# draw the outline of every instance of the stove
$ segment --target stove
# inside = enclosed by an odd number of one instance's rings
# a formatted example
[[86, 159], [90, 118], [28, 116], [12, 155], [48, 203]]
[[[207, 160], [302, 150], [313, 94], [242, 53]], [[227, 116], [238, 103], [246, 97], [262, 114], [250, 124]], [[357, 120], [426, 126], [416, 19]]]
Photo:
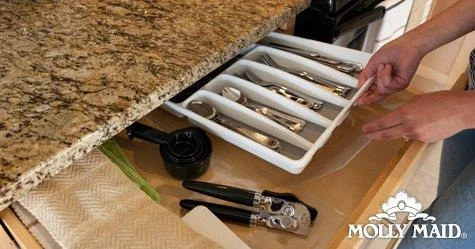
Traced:
[[314, 0], [313, 2], [312, 0], [311, 6], [318, 8], [325, 11], [329, 13], [335, 13], [337, 12], [346, 5], [353, 1], [351, 0]]
[[302, 37], [325, 42], [361, 50], [364, 46], [366, 31], [369, 24], [384, 17], [385, 7], [376, 7], [382, 0], [313, 0], [309, 8], [305, 10], [297, 16], [296, 21], [294, 35]]

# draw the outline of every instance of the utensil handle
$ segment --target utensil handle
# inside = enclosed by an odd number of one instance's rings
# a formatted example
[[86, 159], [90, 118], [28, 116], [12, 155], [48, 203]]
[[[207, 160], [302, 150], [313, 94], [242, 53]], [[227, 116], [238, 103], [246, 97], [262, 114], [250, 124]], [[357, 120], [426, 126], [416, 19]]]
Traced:
[[362, 64], [357, 62], [351, 61], [342, 60], [342, 65], [344, 65], [348, 67], [351, 67], [354, 71], [358, 73], [362, 71], [364, 68], [364, 66]]
[[196, 181], [183, 181], [182, 186], [187, 189], [196, 192], [210, 196], [220, 199], [252, 207], [253, 205], [256, 192], [244, 189], [223, 185], [211, 183]]
[[329, 80], [324, 79], [308, 73], [303, 71], [292, 69], [290, 72], [298, 76], [308, 80], [315, 83], [329, 87], [334, 88], [341, 88], [343, 89], [348, 87], [343, 86]]
[[254, 212], [247, 210], [228, 206], [217, 204], [200, 201], [184, 199], [179, 202], [180, 206], [185, 209], [190, 210], [198, 206], [204, 206], [208, 208], [211, 212], [221, 219], [225, 219], [249, 225], [253, 224], [252, 223], [252, 216]]
[[323, 63], [327, 64], [331, 66], [336, 66], [340, 64], [342, 62], [326, 57], [324, 57], [320, 55], [319, 56], [314, 58], [314, 60], [316, 60]]
[[286, 114], [273, 109], [261, 106], [257, 106], [256, 111], [262, 114], [281, 125], [293, 131], [298, 131], [302, 130], [305, 125], [305, 121], [303, 120]]
[[246, 127], [241, 126], [233, 122], [226, 119], [224, 119], [220, 117], [218, 121], [225, 126], [247, 137], [256, 142], [273, 150], [279, 150], [280, 148], [280, 142], [277, 140], [268, 136], [262, 134], [256, 131], [250, 129]]
[[340, 71], [347, 73], [361, 72], [363, 68], [362, 64], [356, 62], [344, 60], [339, 60], [334, 58], [323, 56], [316, 52], [311, 52], [296, 48], [288, 47], [283, 45], [271, 43], [270, 42], [269, 46], [282, 50], [296, 54], [303, 57], [318, 61], [326, 65], [334, 68]]
[[270, 90], [285, 97], [289, 99], [305, 106], [309, 108], [317, 110], [321, 108], [324, 103], [323, 101], [313, 102], [315, 101], [310, 100], [295, 92], [289, 90], [285, 88], [280, 87], [276, 85], [267, 88]]
[[165, 132], [158, 130], [146, 125], [139, 123], [135, 122], [126, 129], [129, 139], [132, 139], [136, 137], [156, 144], [166, 144], [169, 142], [170, 138], [169, 134]]
[[[269, 43], [268, 46], [282, 50], [292, 53], [296, 54], [303, 57], [315, 60], [319, 60], [320, 55], [318, 53], [314, 53], [309, 51], [307, 51], [297, 48], [290, 47], [283, 45], [273, 43]], [[328, 60], [329, 64], [331, 62], [335, 64], [336, 66], [340, 62]]]
[[357, 71], [356, 70], [353, 66], [347, 64], [341, 63], [337, 64], [339, 65], [335, 65], [328, 63], [327, 63], [324, 61], [319, 61], [323, 64], [333, 68], [337, 70], [348, 74], [351, 74]]

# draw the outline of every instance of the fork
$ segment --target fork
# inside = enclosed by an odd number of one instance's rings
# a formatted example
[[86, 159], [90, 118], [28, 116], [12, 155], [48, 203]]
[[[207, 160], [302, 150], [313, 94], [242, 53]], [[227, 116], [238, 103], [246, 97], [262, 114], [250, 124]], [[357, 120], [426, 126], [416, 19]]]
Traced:
[[263, 80], [249, 70], [243, 73], [240, 77], [266, 88], [270, 90], [275, 93], [279, 94], [287, 98], [305, 106], [310, 109], [314, 110], [318, 110], [322, 108], [324, 102], [316, 98], [314, 102], [301, 94], [297, 92], [292, 91], [286, 88]]
[[345, 97], [348, 92], [352, 88], [344, 86], [329, 80], [317, 76], [304, 71], [285, 67], [279, 64], [267, 54], [263, 54], [259, 59], [259, 61], [267, 65], [281, 70], [292, 74], [304, 79], [325, 87], [329, 91], [340, 96]]

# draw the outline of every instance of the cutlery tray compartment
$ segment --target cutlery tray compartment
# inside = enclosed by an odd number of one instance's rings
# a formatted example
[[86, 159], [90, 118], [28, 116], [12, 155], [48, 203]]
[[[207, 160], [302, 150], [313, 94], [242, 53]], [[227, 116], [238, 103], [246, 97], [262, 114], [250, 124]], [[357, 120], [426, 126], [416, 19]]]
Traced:
[[[274, 48], [258, 45], [246, 52], [242, 58], [233, 64], [181, 103], [166, 102], [161, 107], [180, 117], [186, 116], [192, 124], [211, 132], [229, 142], [272, 163], [289, 172], [296, 174], [300, 173], [310, 161], [317, 150], [325, 144], [332, 132], [346, 117], [350, 108], [361, 94], [367, 89], [371, 80], [367, 81], [361, 89], [356, 89], [357, 79], [330, 67], [310, 59]], [[365, 65], [370, 58], [370, 54], [365, 53], [305, 39], [276, 33], [272, 33], [262, 41], [290, 46], [307, 50], [316, 49], [321, 55], [324, 50], [326, 56], [346, 60], [351, 60]], [[280, 143], [280, 150], [276, 151], [261, 144], [239, 133], [215, 120], [210, 120], [188, 109], [186, 105], [195, 100], [203, 101], [213, 106], [222, 118], [229, 119], [237, 124], [246, 126], [266, 136], [277, 139]], [[302, 130], [297, 132], [289, 129], [238, 102], [243, 99], [233, 100], [229, 99], [222, 95], [222, 89], [230, 87], [236, 89], [247, 98], [247, 102], [275, 110], [303, 120], [306, 124]], [[263, 54], [267, 54], [280, 65], [290, 68], [301, 70], [333, 81], [352, 89], [344, 98], [331, 92], [326, 88], [282, 70], [260, 63], [259, 59]], [[297, 94], [303, 98], [316, 103], [320, 100], [324, 102], [321, 109], [314, 110], [273, 91], [268, 85], [276, 86]], [[245, 77], [246, 72], [250, 72], [262, 81], [258, 84]], [[341, 57], [346, 53], [348, 57]]]
[[350, 92], [344, 98], [326, 91], [324, 87], [314, 84], [319, 89], [342, 99], [348, 99], [355, 94], [357, 85], [357, 79], [347, 74], [338, 71], [332, 68], [313, 60], [309, 59], [281, 50], [275, 48], [259, 45], [242, 58], [252, 61], [259, 62], [263, 55], [267, 55], [279, 65], [288, 68], [296, 69], [302, 71], [325, 78], [351, 88]]

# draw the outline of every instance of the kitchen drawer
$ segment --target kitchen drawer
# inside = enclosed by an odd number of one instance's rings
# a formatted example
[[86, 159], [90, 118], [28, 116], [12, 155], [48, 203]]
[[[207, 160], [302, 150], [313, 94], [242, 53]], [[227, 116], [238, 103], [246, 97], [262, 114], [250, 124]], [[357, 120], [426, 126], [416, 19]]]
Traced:
[[0, 228], [0, 248], [5, 249], [15, 249], [19, 248], [24, 249], [40, 249], [42, 248], [25, 226], [10, 208], [6, 208], [0, 212], [0, 222], [2, 225]]
[[[231, 223], [226, 223], [236, 234], [252, 248], [326, 248], [345, 226], [347, 220], [353, 219], [354, 213], [372, 203], [369, 195], [377, 192], [402, 158], [412, 143], [405, 143], [400, 140], [389, 142], [371, 142], [359, 152], [345, 147], [342, 143], [346, 136], [358, 139], [359, 130], [364, 123], [387, 111], [382, 107], [357, 107], [352, 110], [347, 118], [334, 132], [332, 137], [300, 175], [293, 175], [250, 153], [214, 135], [210, 135], [214, 148], [211, 164], [207, 172], [196, 180], [222, 184], [260, 191], [266, 189], [279, 192], [291, 192], [319, 210], [319, 215], [307, 238], [280, 232], [261, 226], [249, 227]], [[162, 197], [163, 206], [181, 216], [183, 212], [178, 203], [182, 199], [197, 199], [225, 204], [231, 204], [190, 192], [181, 187], [181, 182], [169, 176], [157, 151], [157, 146], [140, 140], [130, 141], [123, 132], [116, 139], [124, 150], [126, 154], [136, 165], [139, 173], [157, 187]], [[170, 131], [191, 125], [186, 119], [178, 118], [163, 110], [157, 109], [139, 121], [166, 131]], [[339, 169], [331, 167], [335, 165], [340, 165]], [[393, 98], [393, 102], [401, 101]]]
[[[359, 223], [364, 224], [368, 223], [368, 217], [379, 211], [381, 203], [401, 188], [405, 188], [408, 181], [413, 175], [427, 144], [415, 141], [405, 142], [401, 139], [388, 142], [371, 141], [360, 151], [351, 150], [342, 143], [347, 135], [355, 139], [354, 134], [359, 134], [363, 124], [393, 109], [413, 96], [409, 91], [403, 91], [390, 97], [380, 105], [365, 107], [358, 106], [352, 109], [344, 122], [336, 128], [332, 137], [322, 148], [301, 174], [293, 175], [246, 151], [214, 135], [210, 135], [214, 148], [210, 169], [197, 180], [222, 184], [260, 191], [265, 189], [281, 192], [292, 192], [320, 211], [316, 221], [310, 229], [310, 235], [306, 238], [269, 229], [263, 226], [249, 227], [231, 223], [226, 223], [236, 234], [252, 248], [343, 248], [364, 247], [364, 240], [354, 239], [346, 239], [348, 224]], [[184, 214], [178, 203], [182, 199], [201, 199], [205, 201], [221, 202], [186, 190], [181, 187], [181, 181], [174, 179], [167, 174], [157, 150], [157, 146], [140, 140], [129, 141], [124, 132], [115, 137], [130, 160], [134, 162], [140, 174], [159, 190], [162, 197], [164, 206], [178, 215]], [[161, 109], [157, 109], [139, 121], [167, 132], [191, 125], [186, 119], [179, 118]], [[462, 88], [467, 79], [462, 77], [456, 87]], [[335, 169], [330, 166], [341, 163], [345, 166]]]
[[[230, 229], [252, 248], [336, 248], [349, 248], [362, 243], [364, 241], [345, 239], [347, 233], [346, 228], [348, 223], [367, 222], [367, 217], [378, 210], [382, 201], [395, 192], [403, 181], [410, 178], [412, 170], [426, 145], [421, 143], [397, 141], [387, 142], [371, 142], [359, 152], [346, 150], [341, 152], [345, 154], [352, 153], [348, 158], [338, 152], [341, 139], [349, 133], [348, 127], [360, 127], [364, 121], [374, 118], [382, 112], [387, 112], [383, 107], [358, 107], [351, 111], [348, 118], [335, 131], [332, 139], [320, 150], [318, 155], [300, 175], [293, 175], [211, 134], [214, 150], [210, 167], [206, 173], [196, 180], [223, 184], [260, 191], [265, 189], [281, 192], [292, 192], [309, 204], [316, 207], [319, 213], [315, 223], [311, 226], [309, 237], [302, 237], [266, 228], [262, 226], [250, 227], [233, 223], [226, 223]], [[181, 199], [198, 199], [230, 205], [186, 190], [181, 187], [181, 182], [169, 176], [164, 167], [156, 145], [136, 139], [129, 140], [124, 131], [114, 138], [120, 144], [128, 158], [135, 164], [140, 175], [157, 188], [162, 198], [162, 205], [179, 216], [185, 215], [178, 203]], [[178, 118], [163, 110], [157, 109], [139, 121], [166, 131], [170, 131], [191, 125], [186, 119]], [[41, 248], [9, 208], [2, 212], [2, 220], [8, 220], [10, 233], [21, 248]], [[346, 161], [344, 167], [327, 171], [329, 165], [342, 161]], [[390, 101], [391, 105], [402, 100], [394, 96]]]

